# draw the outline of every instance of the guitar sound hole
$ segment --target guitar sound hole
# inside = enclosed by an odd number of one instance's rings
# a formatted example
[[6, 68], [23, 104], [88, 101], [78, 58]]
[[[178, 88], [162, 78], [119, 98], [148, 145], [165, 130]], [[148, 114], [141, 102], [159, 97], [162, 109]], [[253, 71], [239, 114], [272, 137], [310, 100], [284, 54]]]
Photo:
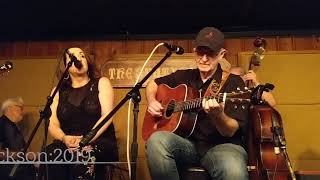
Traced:
[[168, 105], [165, 112], [165, 118], [170, 118], [174, 112], [175, 105], [175, 101], [173, 100], [171, 100], [168, 104]]

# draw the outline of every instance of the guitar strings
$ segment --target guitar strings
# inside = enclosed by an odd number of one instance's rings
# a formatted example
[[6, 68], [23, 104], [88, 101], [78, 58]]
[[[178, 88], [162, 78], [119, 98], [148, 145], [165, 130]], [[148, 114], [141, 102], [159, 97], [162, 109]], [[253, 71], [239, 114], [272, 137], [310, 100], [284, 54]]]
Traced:
[[[191, 100], [187, 100], [185, 101], [172, 103], [167, 106], [167, 110], [174, 110], [176, 109], [181, 110], [179, 109], [184, 110], [191, 109], [200, 107], [200, 106], [202, 103], [202, 101], [204, 98], [209, 99], [216, 99], [218, 100], [218, 104], [223, 98], [223, 93], [219, 93], [216, 97], [212, 96], [205, 97], [193, 99]], [[232, 98], [232, 96], [237, 96], [246, 93], [236, 93], [238, 94], [232, 93], [226, 93], [227, 98], [226, 98], [227, 100], [236, 101], [243, 101], [250, 102], [250, 99], [244, 98]], [[187, 107], [188, 108], [183, 108], [183, 107]]]

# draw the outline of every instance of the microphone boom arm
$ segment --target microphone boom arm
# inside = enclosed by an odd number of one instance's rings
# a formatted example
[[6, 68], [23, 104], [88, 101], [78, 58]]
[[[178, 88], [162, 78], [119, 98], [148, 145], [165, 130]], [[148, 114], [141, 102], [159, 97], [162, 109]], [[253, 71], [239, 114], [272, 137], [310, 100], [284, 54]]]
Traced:
[[137, 135], [138, 118], [139, 104], [141, 98], [139, 90], [142, 86], [145, 81], [153, 74], [164, 61], [172, 55], [172, 51], [168, 51], [164, 57], [154, 66], [148, 74], [129, 91], [126, 95], [114, 108], [98, 125], [87, 134], [82, 139], [79, 144], [80, 145], [80, 149], [89, 144], [92, 139], [94, 138], [98, 131], [102, 128], [105, 123], [109, 121], [114, 114], [122, 107], [122, 105], [126, 103], [126, 101], [132, 98], [134, 103], [134, 110], [133, 108], [134, 116], [134, 123], [133, 136], [131, 148], [131, 160], [133, 164], [132, 165], [132, 173], [130, 178], [131, 180], [135, 180], [136, 178], [136, 162], [138, 150]]
[[172, 51], [168, 51], [164, 57], [156, 64], [146, 76], [129, 91], [126, 95], [114, 108], [98, 125], [87, 134], [83, 137], [79, 144], [81, 148], [89, 144], [89, 143], [94, 137], [97, 133], [99, 129], [101, 129], [106, 122], [120, 109], [125, 102], [134, 96], [134, 95], [139, 94], [139, 90], [142, 86], [145, 81], [153, 74], [164, 61], [172, 55]]

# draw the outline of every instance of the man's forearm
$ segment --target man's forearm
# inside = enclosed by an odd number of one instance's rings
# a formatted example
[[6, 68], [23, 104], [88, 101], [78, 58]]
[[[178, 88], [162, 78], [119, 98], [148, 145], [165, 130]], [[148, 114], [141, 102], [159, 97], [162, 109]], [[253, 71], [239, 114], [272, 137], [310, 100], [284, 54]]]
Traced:
[[153, 80], [149, 82], [146, 88], [146, 97], [148, 102], [155, 100], [156, 93], [157, 91], [158, 86]]
[[211, 120], [221, 135], [227, 137], [232, 137], [237, 130], [238, 130], [239, 126], [238, 122], [234, 119], [230, 117], [223, 112], [218, 115], [212, 118], [211, 119]]

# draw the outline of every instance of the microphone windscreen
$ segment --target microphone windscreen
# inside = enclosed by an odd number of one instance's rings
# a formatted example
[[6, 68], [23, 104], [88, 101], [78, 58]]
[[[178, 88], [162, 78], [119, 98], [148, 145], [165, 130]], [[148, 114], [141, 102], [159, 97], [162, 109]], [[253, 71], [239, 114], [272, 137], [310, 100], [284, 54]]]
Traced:
[[77, 69], [81, 69], [83, 65], [82, 64], [79, 60], [75, 60], [74, 63], [74, 64]]

